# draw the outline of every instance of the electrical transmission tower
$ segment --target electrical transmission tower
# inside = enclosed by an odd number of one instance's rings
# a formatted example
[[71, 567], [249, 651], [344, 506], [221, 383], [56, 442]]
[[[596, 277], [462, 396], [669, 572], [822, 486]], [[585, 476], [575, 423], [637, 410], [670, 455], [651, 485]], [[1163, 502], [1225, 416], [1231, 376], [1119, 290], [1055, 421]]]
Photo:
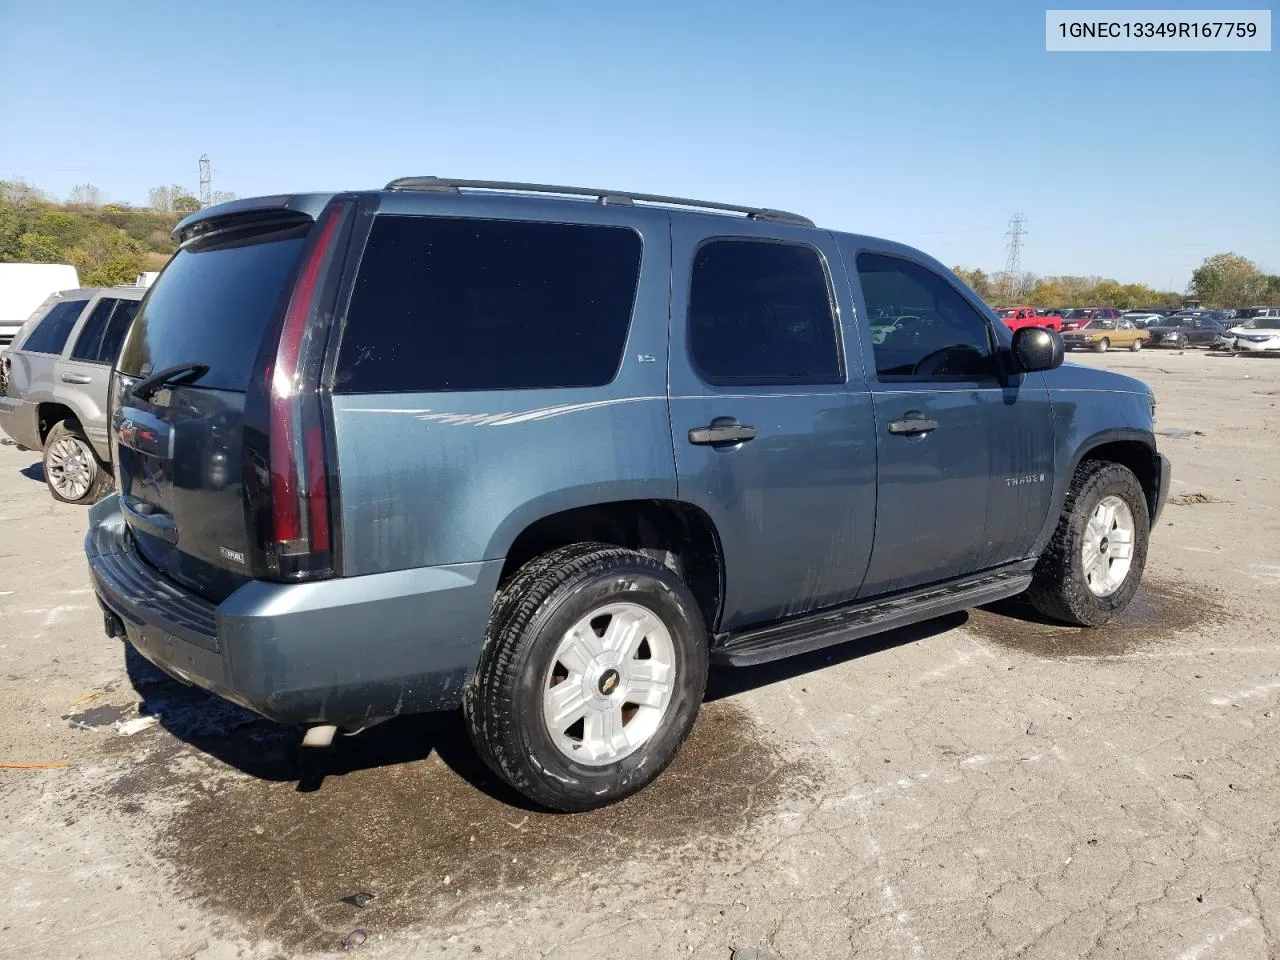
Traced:
[[199, 202], [202, 209], [212, 204], [211, 169], [210, 160], [208, 154], [202, 154], [199, 159]]
[[1007, 249], [1007, 258], [1004, 272], [1007, 292], [1011, 298], [1020, 294], [1021, 274], [1021, 260], [1022, 240], [1026, 233], [1025, 228], [1026, 217], [1021, 214], [1014, 214], [1009, 221], [1009, 228], [1006, 234], [1008, 238]]

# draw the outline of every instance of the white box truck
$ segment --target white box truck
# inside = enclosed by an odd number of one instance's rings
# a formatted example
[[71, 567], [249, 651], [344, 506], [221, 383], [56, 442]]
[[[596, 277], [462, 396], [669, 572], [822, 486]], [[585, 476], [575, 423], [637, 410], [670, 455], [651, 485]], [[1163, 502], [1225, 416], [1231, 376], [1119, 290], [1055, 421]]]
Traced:
[[76, 267], [69, 265], [57, 264], [0, 263], [0, 350], [11, 342], [24, 322], [53, 294], [61, 291], [77, 289], [80, 285]]

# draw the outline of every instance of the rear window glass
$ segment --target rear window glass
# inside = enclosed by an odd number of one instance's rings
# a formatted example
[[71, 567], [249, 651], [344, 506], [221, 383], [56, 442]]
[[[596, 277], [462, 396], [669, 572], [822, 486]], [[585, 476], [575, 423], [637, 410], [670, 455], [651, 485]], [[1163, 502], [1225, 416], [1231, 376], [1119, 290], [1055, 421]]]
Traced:
[[198, 380], [201, 388], [245, 391], [266, 328], [291, 276], [304, 240], [297, 229], [225, 245], [178, 251], [150, 292], [127, 337], [119, 359], [119, 371], [132, 376], [145, 376], [162, 368], [189, 363], [206, 363], [210, 369]]
[[73, 300], [56, 303], [23, 342], [22, 349], [31, 352], [61, 355], [67, 340], [87, 302], [83, 300]]
[[621, 362], [639, 276], [642, 243], [634, 229], [606, 226], [438, 217], [384, 215], [377, 217], [363, 255], [342, 340], [335, 387], [341, 393], [434, 392], [602, 386], [614, 378]]

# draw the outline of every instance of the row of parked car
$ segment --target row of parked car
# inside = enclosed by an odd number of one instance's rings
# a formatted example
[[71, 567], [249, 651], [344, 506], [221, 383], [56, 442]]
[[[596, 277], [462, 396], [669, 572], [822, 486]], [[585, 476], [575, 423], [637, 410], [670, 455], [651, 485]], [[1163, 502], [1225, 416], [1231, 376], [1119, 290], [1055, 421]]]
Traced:
[[1076, 308], [1057, 311], [1026, 306], [996, 308], [997, 313], [1011, 330], [1034, 326], [1043, 327], [1061, 333], [1067, 349], [1089, 348], [1102, 353], [1116, 346], [1138, 351], [1145, 345], [1185, 348], [1199, 346], [1216, 349], [1252, 352], [1280, 351], [1280, 307], [1261, 306], [1236, 310], [1185, 309], [1177, 310], [1153, 309], [1124, 311], [1111, 307]]

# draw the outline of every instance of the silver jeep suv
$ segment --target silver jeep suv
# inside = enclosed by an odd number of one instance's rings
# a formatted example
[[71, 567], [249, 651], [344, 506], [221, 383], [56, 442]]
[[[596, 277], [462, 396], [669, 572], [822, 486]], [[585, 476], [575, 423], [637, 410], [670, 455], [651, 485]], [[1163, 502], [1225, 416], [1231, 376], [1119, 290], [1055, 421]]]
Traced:
[[108, 394], [111, 373], [122, 343], [146, 290], [140, 287], [72, 289], [52, 296], [22, 327], [12, 343], [0, 357], [0, 428], [22, 447], [43, 450], [44, 477], [53, 496], [62, 502], [92, 503], [111, 487], [110, 449], [107, 439]]

